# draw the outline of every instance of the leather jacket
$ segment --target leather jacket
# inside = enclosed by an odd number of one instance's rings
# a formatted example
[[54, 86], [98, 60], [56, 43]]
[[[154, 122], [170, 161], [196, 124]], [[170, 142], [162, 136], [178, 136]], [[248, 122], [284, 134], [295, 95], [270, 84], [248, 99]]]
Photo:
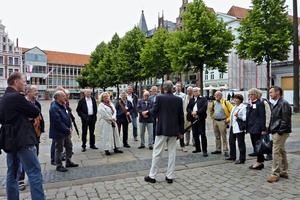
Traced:
[[277, 102], [277, 103], [273, 108], [271, 116], [270, 131], [273, 134], [277, 133], [277, 134], [281, 135], [284, 133], [290, 133], [292, 132], [291, 127], [291, 108], [288, 102], [286, 101], [281, 97]]

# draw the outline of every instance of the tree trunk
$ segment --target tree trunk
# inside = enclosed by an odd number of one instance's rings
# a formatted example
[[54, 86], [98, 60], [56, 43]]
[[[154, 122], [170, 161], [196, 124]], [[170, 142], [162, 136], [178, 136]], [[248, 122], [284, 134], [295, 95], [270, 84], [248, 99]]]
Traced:
[[203, 88], [203, 64], [199, 64], [197, 67], [198, 71], [198, 81], [199, 79], [198, 83], [197, 87], [201, 88], [200, 89], [200, 92], [202, 96], [204, 95]]
[[143, 94], [141, 93], [143, 93], [142, 90], [142, 82], [141, 81], [137, 82], [139, 83], [139, 88], [138, 97], [141, 98]]
[[119, 84], [115, 85], [117, 86], [117, 99], [119, 99]]
[[267, 98], [269, 101], [269, 94], [268, 90], [270, 87], [270, 62], [268, 59], [267, 63], [267, 67], [266, 65], [267, 69], [267, 86], [266, 84], [267, 88]]

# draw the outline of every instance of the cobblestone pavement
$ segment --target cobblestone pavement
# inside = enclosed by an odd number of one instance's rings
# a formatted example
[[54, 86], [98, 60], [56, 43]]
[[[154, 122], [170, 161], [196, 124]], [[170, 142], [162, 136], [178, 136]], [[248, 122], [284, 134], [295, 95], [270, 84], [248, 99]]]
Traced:
[[[287, 142], [288, 157], [290, 165], [290, 179], [282, 179], [277, 183], [270, 184], [265, 181], [270, 174], [272, 161], [266, 162], [264, 170], [249, 170], [248, 168], [255, 160], [249, 157], [245, 165], [235, 165], [231, 162], [225, 161], [223, 155], [214, 155], [210, 154], [206, 159], [202, 154], [192, 154], [193, 147], [187, 146], [188, 152], [183, 154], [178, 143], [175, 177], [175, 181], [171, 186], [164, 181], [164, 174], [167, 164], [167, 152], [163, 152], [163, 158], [161, 162], [156, 184], [151, 184], [144, 182], [143, 177], [148, 174], [151, 163], [152, 150], [146, 149], [138, 150], [139, 142], [134, 142], [131, 134], [132, 130], [129, 131], [130, 149], [123, 148], [125, 154], [118, 154], [107, 157], [101, 149], [97, 150], [88, 149], [82, 154], [81, 149], [80, 138], [73, 136], [74, 150], [73, 160], [81, 166], [74, 168], [65, 173], [60, 173], [55, 171], [55, 166], [50, 165], [49, 158], [50, 141], [47, 137], [47, 131], [43, 136], [42, 142], [40, 146], [41, 150], [39, 158], [43, 170], [44, 184], [47, 199], [300, 199], [300, 184], [299, 180], [300, 156], [300, 138], [299, 134], [300, 128], [300, 114], [293, 115], [293, 132]], [[6, 166], [5, 153], [0, 156], [0, 200], [5, 199], [5, 182]], [[207, 124], [208, 148], [209, 152], [214, 150], [214, 135], [211, 128], [211, 120], [207, 119]], [[42, 102], [47, 125], [48, 119], [48, 101]], [[25, 191], [21, 193], [21, 199], [30, 199], [29, 186]], [[247, 154], [252, 151], [250, 140], [248, 135], [246, 135]], [[96, 145], [100, 145], [99, 134], [96, 127], [96, 135], [97, 141]], [[75, 111], [77, 101], [72, 101], [71, 104]], [[80, 121], [77, 117], [78, 125], [80, 127]]]

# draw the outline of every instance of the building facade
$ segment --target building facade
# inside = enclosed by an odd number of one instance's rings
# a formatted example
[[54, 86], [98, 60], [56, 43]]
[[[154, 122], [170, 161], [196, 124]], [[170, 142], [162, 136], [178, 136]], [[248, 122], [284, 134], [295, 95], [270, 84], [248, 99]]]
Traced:
[[21, 71], [22, 67], [22, 54], [21, 50], [18, 46], [18, 41], [16, 45], [14, 43], [9, 37], [8, 33], [6, 32], [5, 31], [5, 26], [3, 25], [1, 19], [0, 22], [0, 95], [1, 97], [4, 92], [4, 91], [7, 86], [7, 79], [12, 72], [17, 71]]
[[26, 48], [22, 48], [23, 56], [23, 70], [26, 76], [27, 82], [29, 84], [37, 85], [38, 86], [40, 98], [45, 99], [50, 99], [53, 95], [57, 86], [62, 86], [70, 91], [70, 98], [79, 98], [80, 94], [80, 88], [78, 83], [76, 79], [80, 74], [81, 71], [84, 67], [89, 61], [90, 56], [88, 55], [60, 52], [44, 50], [39, 49], [38, 47], [35, 47], [31, 49]]

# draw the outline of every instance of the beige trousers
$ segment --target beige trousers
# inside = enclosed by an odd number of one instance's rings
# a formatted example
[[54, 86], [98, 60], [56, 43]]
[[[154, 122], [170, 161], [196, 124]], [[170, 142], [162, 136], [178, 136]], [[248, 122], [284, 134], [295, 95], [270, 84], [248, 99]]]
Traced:
[[288, 171], [288, 164], [287, 155], [286, 151], [285, 146], [286, 141], [289, 136], [289, 134], [287, 133], [282, 134], [284, 135], [280, 135], [276, 133], [272, 135], [273, 143], [273, 159], [272, 172], [272, 176], [274, 176], [279, 177], [281, 173], [282, 174], [287, 175]]
[[[213, 129], [215, 134], [216, 142], [215, 140], [216, 146], [216, 151], [221, 151], [222, 147], [222, 145], [220, 144], [223, 144], [223, 151], [226, 152], [228, 151], [227, 131], [227, 124], [226, 124], [222, 121], [213, 120]], [[222, 142], [221, 142], [221, 138], [222, 138]]]

